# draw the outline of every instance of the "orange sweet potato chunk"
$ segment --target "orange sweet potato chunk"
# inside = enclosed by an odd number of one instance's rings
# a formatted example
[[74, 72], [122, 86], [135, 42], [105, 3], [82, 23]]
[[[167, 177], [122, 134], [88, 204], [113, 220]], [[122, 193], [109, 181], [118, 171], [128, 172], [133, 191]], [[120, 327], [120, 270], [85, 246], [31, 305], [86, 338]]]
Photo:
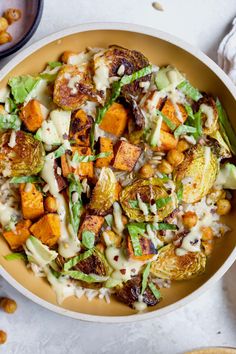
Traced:
[[102, 226], [104, 222], [104, 217], [100, 216], [92, 215], [86, 215], [86, 216], [83, 222], [80, 227], [79, 232], [79, 237], [81, 240], [82, 234], [82, 232], [86, 230], [86, 231], [90, 231], [94, 233], [97, 237], [99, 233]]
[[[69, 165], [68, 163], [66, 154], [61, 156], [61, 161], [62, 173], [64, 177], [66, 177], [71, 173], [76, 173], [79, 177], [83, 178], [87, 177], [89, 178], [93, 178], [94, 173], [93, 162], [81, 162], [76, 169]], [[82, 147], [76, 146], [78, 147], [72, 147], [72, 159], [74, 155], [76, 151], [77, 151], [80, 156], [85, 156], [92, 155], [92, 150], [88, 147]]]
[[88, 116], [84, 111], [80, 109], [73, 114], [71, 120], [70, 129], [70, 133], [69, 135], [71, 140], [74, 140], [77, 145], [81, 146], [90, 146], [90, 133], [93, 121], [92, 117]]
[[130, 259], [141, 261], [146, 261], [152, 258], [157, 252], [152, 242], [148, 239], [144, 237], [140, 237], [140, 239], [139, 240], [142, 251], [142, 256], [135, 256], [132, 243], [130, 236], [127, 236], [127, 252]]
[[[161, 111], [170, 121], [176, 125], [176, 127], [177, 127], [185, 122], [188, 116], [188, 115], [183, 105], [179, 104], [177, 104], [178, 107], [182, 117], [182, 122], [178, 119], [178, 115], [177, 114], [176, 109], [171, 100], [167, 99]], [[161, 129], [168, 132], [170, 131], [170, 129], [165, 122], [162, 122], [162, 126]]]
[[112, 140], [106, 137], [100, 137], [99, 140], [98, 144], [99, 144], [99, 153], [106, 152], [110, 153], [110, 155], [106, 157], [97, 159], [95, 164], [96, 166], [96, 167], [100, 168], [109, 166], [114, 156], [113, 151], [113, 145]]
[[30, 227], [30, 230], [32, 234], [36, 237], [43, 243], [50, 247], [54, 246], [57, 242], [60, 236], [60, 224], [59, 215], [50, 213], [45, 215]]
[[120, 170], [127, 171], [132, 171], [141, 153], [141, 148], [135, 145], [131, 144], [126, 141], [121, 140], [116, 144], [114, 148], [114, 152], [113, 167]]
[[124, 107], [124, 106], [116, 102], [112, 104], [112, 105], [108, 110], [104, 116], [100, 125], [100, 128], [107, 132], [119, 137], [123, 134], [127, 124], [128, 120], [128, 112]]
[[176, 148], [178, 141], [174, 136], [174, 135], [170, 133], [163, 130], [161, 130], [160, 138], [161, 140], [161, 145], [159, 150], [163, 151], [167, 151]]
[[21, 205], [23, 217], [26, 219], [34, 219], [38, 218], [44, 214], [43, 196], [41, 192], [36, 189], [35, 185], [31, 183], [26, 183], [28, 184], [22, 184], [20, 185]]
[[23, 106], [20, 113], [20, 117], [26, 127], [30, 132], [34, 132], [41, 127], [43, 120], [43, 116], [40, 105], [40, 102], [35, 99], [31, 99], [24, 107]]
[[13, 250], [18, 250], [22, 249], [22, 245], [23, 246], [30, 235], [29, 227], [31, 226], [32, 222], [29, 220], [23, 220], [19, 222], [18, 222], [14, 230], [6, 231], [3, 232], [3, 236], [8, 243], [12, 251]]

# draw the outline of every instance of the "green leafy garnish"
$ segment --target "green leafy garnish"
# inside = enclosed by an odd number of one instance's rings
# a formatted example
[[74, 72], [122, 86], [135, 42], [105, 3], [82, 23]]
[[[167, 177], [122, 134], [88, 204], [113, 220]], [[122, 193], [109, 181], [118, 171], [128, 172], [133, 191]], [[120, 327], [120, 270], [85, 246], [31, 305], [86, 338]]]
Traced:
[[233, 154], [236, 155], [236, 135], [234, 130], [232, 127], [232, 126], [222, 105], [218, 98], [217, 97], [216, 104], [220, 127], [220, 132], [223, 137], [223, 138]]
[[62, 62], [56, 61], [52, 61], [48, 62], [48, 64], [49, 65], [51, 69], [55, 69], [54, 68], [62, 66]]
[[155, 201], [157, 208], [160, 209], [167, 205], [171, 200], [171, 197], [169, 196], [164, 198], [159, 198], [159, 199]]
[[150, 273], [151, 262], [149, 262], [146, 266], [142, 275], [142, 282], [141, 295], [143, 295], [143, 294], [146, 289], [148, 281], [149, 271]]
[[82, 233], [82, 243], [84, 247], [88, 249], [92, 249], [94, 247], [95, 239], [95, 233], [87, 230], [84, 230]]
[[202, 116], [201, 118], [202, 113], [200, 109], [194, 116], [195, 116], [194, 125], [195, 125], [196, 131], [193, 135], [195, 139], [197, 139], [202, 136]]
[[186, 104], [184, 105], [186, 112], [187, 110], [188, 116], [189, 117], [193, 120], [195, 119], [195, 117], [191, 106]]
[[80, 222], [80, 218], [83, 206], [81, 197], [82, 191], [82, 186], [77, 176], [73, 174], [71, 174], [66, 178], [68, 178], [69, 184], [69, 210], [70, 222], [72, 226], [75, 233], [77, 234]]
[[15, 103], [12, 98], [8, 97], [7, 99], [6, 97], [5, 106], [5, 110], [9, 113], [16, 113], [17, 109], [17, 105]]
[[131, 223], [127, 225], [128, 230], [131, 240], [135, 256], [142, 256], [142, 249], [140, 244], [139, 237], [140, 236], [144, 235], [145, 231], [146, 231], [146, 227], [145, 223]]
[[177, 187], [177, 193], [176, 193], [178, 201], [181, 202], [182, 202], [183, 198], [183, 185], [181, 182], [177, 184], [179, 185], [175, 187]]
[[41, 177], [37, 176], [21, 176], [17, 177], [13, 177], [10, 181], [10, 183], [14, 184], [27, 183], [44, 183], [43, 179]]
[[26, 76], [19, 76], [9, 79], [8, 83], [11, 88], [11, 92], [14, 98], [15, 103], [18, 104], [23, 103], [28, 95], [36, 86], [40, 80], [40, 78], [39, 77], [35, 77], [28, 75], [24, 75]]
[[22, 121], [21, 120], [16, 114], [0, 114], [0, 130], [6, 130], [8, 129], [19, 130], [21, 126]]
[[55, 73], [51, 74], [46, 72], [45, 73], [41, 73], [39, 74], [40, 78], [49, 82], [51, 82], [55, 81], [58, 74], [59, 73]]
[[151, 227], [153, 230], [176, 230], [177, 228], [178, 227], [174, 224], [172, 224], [160, 222], [158, 223], [152, 224]]
[[180, 90], [188, 97], [194, 100], [194, 101], [198, 101], [202, 96], [202, 94], [198, 91], [199, 90], [195, 88], [186, 80], [182, 82], [176, 87]]
[[54, 154], [55, 158], [58, 158], [65, 154], [66, 150], [66, 147], [63, 145], [61, 145], [58, 149], [54, 151]]
[[50, 250], [48, 246], [44, 245], [39, 239], [33, 236], [31, 236], [27, 239], [26, 244], [26, 246], [25, 251], [29, 262], [35, 263], [36, 264], [42, 267], [44, 267], [49, 264], [57, 258], [58, 254], [55, 250]]
[[89, 155], [85, 156], [79, 155], [77, 151], [76, 151], [72, 159], [72, 162], [78, 163], [85, 162], [91, 162], [97, 160], [95, 159], [103, 158], [107, 157], [111, 155], [111, 152], [102, 152], [96, 155]]
[[170, 129], [172, 131], [174, 131], [176, 127], [176, 125], [166, 116], [160, 111], [158, 110], [156, 110], [157, 114], [161, 116], [162, 118], [162, 119]]
[[153, 294], [156, 298], [158, 301], [161, 297], [161, 294], [159, 290], [158, 290], [153, 282], [150, 282], [148, 285]]
[[175, 130], [174, 135], [176, 138], [182, 135], [189, 134], [187, 133], [193, 134], [197, 132], [197, 129], [194, 127], [186, 125], [181, 125]]
[[105, 216], [105, 220], [108, 226], [111, 227], [112, 227], [113, 221], [113, 215], [109, 214]]
[[94, 251], [94, 249], [89, 249], [89, 250], [79, 255], [72, 258], [64, 264], [64, 271], [68, 271], [69, 270], [75, 266], [81, 261], [82, 261], [86, 259], [92, 255]]
[[27, 259], [26, 255], [22, 253], [13, 253], [9, 254], [5, 256], [4, 257], [5, 260], [10, 261], [18, 260], [22, 260], [26, 261]]
[[89, 283], [99, 282], [103, 282], [107, 280], [108, 278], [109, 277], [100, 276], [93, 274], [86, 274], [80, 271], [76, 270], [73, 270], [62, 273], [65, 275], [67, 275], [74, 279], [83, 281]]

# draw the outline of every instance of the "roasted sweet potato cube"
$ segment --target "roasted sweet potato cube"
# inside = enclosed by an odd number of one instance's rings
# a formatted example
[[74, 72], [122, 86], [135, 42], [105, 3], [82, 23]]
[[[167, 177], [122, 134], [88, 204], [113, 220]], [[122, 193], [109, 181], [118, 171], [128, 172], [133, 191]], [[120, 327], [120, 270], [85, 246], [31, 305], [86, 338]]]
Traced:
[[23, 106], [20, 112], [20, 117], [26, 127], [29, 131], [34, 132], [41, 127], [44, 118], [43, 115], [41, 108], [40, 102], [35, 99], [31, 99], [24, 107]]
[[72, 150], [72, 157], [66, 154], [61, 157], [61, 159], [62, 173], [64, 177], [67, 177], [69, 173], [75, 173], [82, 178], [86, 177], [91, 178], [93, 178], [94, 171], [93, 166], [93, 162], [81, 162], [79, 163], [77, 169], [71, 166], [70, 167], [67, 159], [69, 158], [73, 158], [74, 155], [76, 151], [78, 152], [79, 156], [87, 156], [92, 154], [91, 149], [88, 147], [73, 147]]
[[80, 240], [82, 236], [82, 232], [86, 230], [86, 231], [90, 231], [94, 233], [97, 237], [99, 233], [102, 226], [104, 222], [104, 217], [100, 216], [92, 215], [86, 215], [84, 220], [80, 227], [78, 236]]
[[141, 237], [140, 236], [139, 241], [142, 251], [142, 256], [135, 256], [131, 239], [129, 235], [127, 237], [127, 251], [129, 258], [140, 261], [145, 261], [150, 259], [153, 258], [154, 255], [157, 254], [157, 251], [154, 246], [151, 240], [145, 237]]
[[54, 246], [57, 242], [59, 238], [61, 233], [60, 230], [60, 222], [59, 215], [50, 213], [45, 215], [30, 227], [30, 230], [32, 234], [36, 237], [43, 243], [50, 247]]
[[76, 141], [74, 142], [80, 146], [90, 146], [90, 133], [93, 121], [92, 117], [88, 115], [82, 110], [80, 109], [73, 114], [71, 119], [70, 130], [70, 139]]
[[159, 150], [163, 151], [167, 151], [176, 148], [178, 141], [174, 136], [174, 135], [170, 133], [163, 130], [161, 130], [160, 137], [161, 141], [161, 145]]
[[116, 196], [116, 200], [119, 200], [119, 196], [121, 191], [122, 191], [122, 187], [120, 183], [118, 181], [116, 184], [115, 194]]
[[110, 155], [106, 157], [97, 159], [96, 162], [96, 167], [100, 168], [109, 166], [114, 156], [113, 151], [113, 145], [112, 140], [106, 137], [100, 137], [98, 142], [99, 146], [99, 153], [106, 152], [110, 153]]
[[128, 112], [124, 107], [124, 106], [116, 102], [112, 104], [112, 105], [108, 110], [104, 116], [100, 125], [100, 128], [107, 132], [119, 137], [123, 134], [127, 124], [128, 118]]
[[30, 183], [25, 183], [27, 184], [22, 184], [20, 185], [21, 205], [23, 217], [26, 219], [35, 219], [41, 217], [44, 213], [43, 196], [41, 192], [37, 190], [37, 189], [34, 184]]
[[3, 237], [5, 238], [9, 245], [12, 250], [20, 250], [30, 235], [29, 227], [31, 226], [32, 222], [29, 220], [23, 220], [19, 222], [18, 222], [14, 230], [6, 231], [3, 232]]
[[[178, 118], [178, 113], [177, 115], [176, 109], [174, 105], [171, 100], [167, 99], [165, 102], [163, 107], [161, 111], [170, 121], [176, 125], [176, 127], [177, 127], [185, 122], [188, 116], [188, 115], [183, 105], [179, 104], [177, 104], [182, 121]], [[162, 122], [162, 126], [161, 129], [166, 131], [169, 132], [170, 130], [170, 129], [165, 122]]]
[[114, 147], [114, 152], [113, 167], [120, 170], [127, 171], [132, 171], [141, 153], [141, 148], [135, 145], [131, 144], [126, 141], [120, 140]]

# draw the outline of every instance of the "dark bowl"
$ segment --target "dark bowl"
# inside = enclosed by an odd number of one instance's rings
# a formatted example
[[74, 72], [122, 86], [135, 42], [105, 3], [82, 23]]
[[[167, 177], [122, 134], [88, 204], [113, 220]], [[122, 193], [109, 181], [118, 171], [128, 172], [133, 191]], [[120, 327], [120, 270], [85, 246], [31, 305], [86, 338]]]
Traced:
[[7, 31], [12, 35], [13, 39], [12, 41], [3, 45], [0, 45], [0, 59], [5, 57], [16, 52], [17, 51], [28, 42], [35, 32], [40, 22], [42, 16], [43, 6], [44, 0], [0, 0], [0, 16], [2, 16], [5, 10], [9, 8], [13, 8], [20, 9], [22, 14], [21, 18], [16, 22], [10, 25]]

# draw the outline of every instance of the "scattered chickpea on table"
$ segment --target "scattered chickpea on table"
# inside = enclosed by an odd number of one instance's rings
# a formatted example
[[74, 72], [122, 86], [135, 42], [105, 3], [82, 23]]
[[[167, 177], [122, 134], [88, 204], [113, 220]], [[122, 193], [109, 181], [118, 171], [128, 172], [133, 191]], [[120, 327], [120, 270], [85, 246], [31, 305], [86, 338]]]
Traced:
[[[12, 299], [8, 299], [10, 298], [2, 297], [4, 298], [0, 298], [0, 308], [4, 309], [2, 310], [9, 314], [12, 314], [16, 311], [17, 307], [17, 303]], [[2, 330], [0, 330], [0, 345], [6, 343], [7, 339], [7, 333]]]
[[9, 8], [4, 13], [2, 17], [0, 17], [0, 45], [2, 45], [12, 41], [13, 38], [9, 32], [7, 32], [9, 26], [13, 23], [17, 21], [21, 18], [21, 12], [19, 9]]

